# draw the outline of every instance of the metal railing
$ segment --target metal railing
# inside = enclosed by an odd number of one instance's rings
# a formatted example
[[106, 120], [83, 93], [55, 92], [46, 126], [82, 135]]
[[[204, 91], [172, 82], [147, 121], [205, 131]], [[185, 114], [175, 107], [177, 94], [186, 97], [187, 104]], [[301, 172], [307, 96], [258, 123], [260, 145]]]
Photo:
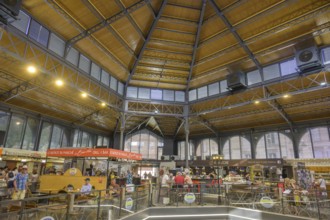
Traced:
[[23, 200], [6, 200], [0, 201], [0, 219], [13, 220], [39, 220], [47, 216], [52, 216], [55, 220], [88, 219], [119, 219], [152, 206], [169, 206], [176, 207], [199, 206], [222, 206], [222, 205], [247, 208], [270, 212], [306, 217], [312, 219], [330, 219], [330, 192], [324, 192], [314, 189], [307, 191], [296, 191], [288, 193], [284, 193], [276, 187], [220, 184], [195, 184], [191, 186], [178, 185], [174, 185], [170, 187], [163, 187], [157, 184], [147, 184], [145, 185], [121, 187], [116, 194], [108, 190], [96, 190], [87, 195], [79, 192], [74, 192], [60, 193], [57, 191], [50, 191], [46, 193], [42, 193], [32, 194], [27, 198]]

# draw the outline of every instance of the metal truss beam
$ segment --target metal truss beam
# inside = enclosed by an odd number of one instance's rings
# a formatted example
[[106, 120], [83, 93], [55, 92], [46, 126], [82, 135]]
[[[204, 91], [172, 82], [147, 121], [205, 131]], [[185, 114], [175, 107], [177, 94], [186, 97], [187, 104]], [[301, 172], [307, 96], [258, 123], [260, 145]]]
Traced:
[[113, 119], [118, 119], [111, 114], [105, 114], [107, 113], [107, 109], [105, 108], [101, 108], [103, 109], [98, 109], [80, 118], [74, 122], [73, 123], [77, 124], [82, 125], [86, 124], [94, 120], [94, 118], [101, 115], [108, 116], [115, 118]]
[[[281, 105], [280, 105], [276, 99], [271, 99], [273, 100], [268, 100], [267, 102], [274, 110], [278, 112], [283, 119], [287, 122], [291, 129], [292, 131], [293, 129], [293, 123], [292, 121]], [[265, 95], [263, 95], [267, 98], [271, 97], [271, 93], [270, 92], [266, 86], [263, 87]]]
[[200, 115], [198, 115], [197, 118], [194, 119], [200, 124], [207, 128], [211, 131], [218, 137], [218, 132], [216, 128], [206, 119], [204, 118]]
[[[82, 33], [86, 32], [85, 28], [74, 18], [55, 0], [45, 0], [47, 4], [55, 10], [59, 15], [63, 16], [65, 20], [66, 20], [71, 24], [81, 33]], [[112, 54], [106, 46], [105, 46], [98, 40], [92, 35], [89, 35], [89, 39], [93, 42], [93, 44], [101, 50], [115, 63], [119, 66], [127, 73], [129, 72], [127, 68], [122, 61], [118, 59], [115, 55]], [[71, 47], [67, 43], [65, 55], [66, 54], [67, 54]]]
[[[280, 98], [285, 94], [289, 95], [295, 95], [310, 92], [321, 90], [325, 89], [330, 87], [329, 82], [325, 85], [321, 85], [321, 83], [328, 80], [330, 76], [330, 72], [324, 70], [316, 74], [308, 75], [304, 77], [297, 75], [289, 79], [284, 80], [280, 79], [277, 81], [270, 83], [264, 83], [261, 87], [251, 88], [246, 90], [241, 94], [244, 94], [244, 98], [240, 93], [232, 95], [226, 94], [219, 96], [210, 98], [205, 100], [206, 101], [215, 100], [212, 104], [209, 102], [205, 105], [203, 105], [203, 101], [192, 103], [190, 109], [190, 116], [196, 116], [210, 113], [222, 110], [230, 109], [244, 106], [248, 105], [253, 104], [255, 100], [262, 102], [266, 102], [274, 100]], [[264, 89], [266, 85], [271, 95], [268, 97], [265, 96]], [[278, 85], [274, 88], [272, 88], [273, 83], [274, 85]], [[222, 97], [224, 99], [218, 99]], [[305, 82], [308, 81], [309, 83]]]
[[140, 0], [140, 1], [127, 8], [125, 8], [120, 12], [108, 18], [101, 22], [86, 30], [78, 35], [67, 41], [67, 45], [70, 46], [72, 46], [79, 41], [87, 37], [96, 32], [109, 25], [110, 25], [115, 22], [126, 16], [128, 13], [132, 13], [137, 10], [146, 5], [150, 0]]
[[178, 30], [170, 29], [162, 27], [158, 27], [155, 29], [162, 31], [174, 33], [180, 34], [191, 35], [196, 36], [196, 34], [192, 32]]
[[149, 42], [157, 24], [162, 14], [167, 3], [167, 0], [163, 0], [162, 4], [157, 15], [152, 24], [149, 30], [148, 34], [140, 51], [138, 55], [138, 58], [134, 63], [131, 71], [126, 82], [124, 92], [125, 90], [125, 96], [126, 94], [128, 85], [129, 85], [131, 79], [134, 74], [139, 63], [142, 58], [142, 57], [147, 45]]
[[224, 22], [226, 26], [230, 31], [239, 43], [240, 45], [248, 55], [250, 58], [255, 64], [257, 68], [261, 71], [262, 71], [262, 68], [259, 62], [255, 57], [251, 51], [236, 31], [235, 29], [230, 23], [223, 13], [219, 8], [214, 1], [215, 0], [211, 0], [209, 1], [219, 17]]
[[[147, 39], [145, 38], [143, 33], [135, 21], [130, 14], [131, 13], [125, 13], [125, 15], [132, 25], [137, 32], [144, 41]], [[126, 11], [126, 9], [122, 2], [119, 0], [115, 0], [116, 4], [120, 7], [122, 11]], [[150, 1], [145, 1], [145, 3], [150, 4]], [[153, 13], [152, 13], [154, 17], [155, 17]]]
[[177, 135], [179, 132], [182, 126], [183, 126], [185, 122], [182, 118], [178, 123], [176, 130], [175, 128], [174, 139], [178, 136]]
[[[134, 52], [131, 47], [127, 44], [127, 42], [123, 40], [121, 36], [116, 32], [110, 24], [106, 26], [106, 27], [114, 37], [118, 40], [121, 45], [125, 47], [130, 54], [133, 55], [133, 56], [136, 60], [137, 58]], [[83, 0], [82, 2], [97, 18], [103, 22], [107, 22], [106, 21], [102, 15], [98, 12], [93, 4], [88, 0]]]
[[[120, 110], [122, 103], [122, 99], [116, 94], [105, 88], [98, 82], [86, 75], [81, 73], [77, 68], [72, 68], [72, 66], [67, 64], [60, 58], [51, 54], [45, 49], [31, 41], [23, 34], [14, 31], [12, 32], [6, 32], [3, 37], [8, 37], [11, 43], [8, 45], [0, 45], [0, 56], [6, 59], [13, 59], [18, 61], [22, 64], [32, 62], [35, 64], [40, 72], [49, 78], [48, 82], [53, 82], [57, 78], [62, 78], [65, 82], [65, 84], [80, 91], [88, 92], [89, 96], [97, 101], [107, 103], [108, 106], [116, 110]], [[21, 47], [23, 42], [26, 51], [23, 53], [16, 48], [16, 44], [20, 44]]]
[[193, 71], [193, 68], [195, 64], [196, 55], [199, 42], [201, 29], [204, 16], [204, 14], [206, 6], [206, 0], [203, 0], [202, 7], [200, 14], [195, 40], [193, 49], [192, 58], [191, 62], [188, 76], [187, 81], [186, 93], [185, 98], [186, 96], [186, 102], [188, 102], [188, 96], [190, 84], [191, 79]]
[[166, 62], [168, 64], [176, 65], [179, 66], [183, 66], [187, 68], [191, 67], [190, 66], [190, 63], [186, 61], [182, 60], [181, 61], [179, 60], [172, 59], [164, 57], [165, 58], [161, 57], [153, 57], [144, 55], [141, 61], [146, 61], [146, 62], [150, 61], [151, 62], [157, 62], [163, 64]]

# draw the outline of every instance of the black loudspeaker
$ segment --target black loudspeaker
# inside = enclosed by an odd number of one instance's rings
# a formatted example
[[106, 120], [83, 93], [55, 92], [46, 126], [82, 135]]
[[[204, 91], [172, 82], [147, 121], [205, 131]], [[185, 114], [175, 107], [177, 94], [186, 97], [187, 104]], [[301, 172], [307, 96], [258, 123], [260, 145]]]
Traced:
[[11, 12], [9, 13], [14, 16], [18, 16], [20, 8], [21, 8], [22, 0], [0, 0], [0, 6], [1, 6], [7, 10], [7, 12]]
[[232, 90], [241, 88], [245, 88], [246, 86], [245, 74], [242, 72], [235, 72], [227, 75], [227, 84], [228, 88]]

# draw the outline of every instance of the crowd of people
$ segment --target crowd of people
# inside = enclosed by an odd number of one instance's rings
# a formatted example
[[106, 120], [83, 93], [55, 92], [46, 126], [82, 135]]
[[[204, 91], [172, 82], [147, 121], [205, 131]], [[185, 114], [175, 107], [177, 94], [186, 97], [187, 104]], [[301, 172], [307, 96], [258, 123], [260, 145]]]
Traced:
[[23, 165], [23, 166], [16, 167], [12, 169], [7, 168], [9, 167], [0, 168], [0, 174], [1, 178], [5, 180], [7, 185], [7, 199], [13, 199], [15, 200], [20, 199], [24, 199], [26, 195], [27, 191], [34, 192], [37, 190], [37, 187], [39, 179], [39, 175], [38, 175], [36, 170], [35, 170], [30, 174], [28, 174], [28, 169], [27, 165]]

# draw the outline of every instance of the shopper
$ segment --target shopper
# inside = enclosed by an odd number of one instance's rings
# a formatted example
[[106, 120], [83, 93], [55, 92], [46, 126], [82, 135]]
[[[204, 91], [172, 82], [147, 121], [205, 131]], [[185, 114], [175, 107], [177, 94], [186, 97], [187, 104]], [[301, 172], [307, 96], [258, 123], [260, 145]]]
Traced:
[[31, 184], [30, 188], [31, 192], [36, 192], [38, 183], [39, 175], [37, 174], [37, 170], [33, 170], [31, 177]]
[[81, 188], [80, 192], [82, 192], [84, 194], [88, 194], [90, 193], [92, 189], [92, 185], [90, 183], [90, 178], [86, 178], [85, 180], [85, 184], [83, 184], [83, 186]]
[[328, 198], [327, 197], [326, 182], [324, 178], [323, 179], [322, 175], [319, 175], [318, 178], [318, 182], [315, 184], [318, 186], [319, 190], [320, 197], [326, 199], [324, 198]]
[[27, 165], [24, 165], [22, 168], [21, 172], [16, 175], [14, 182], [15, 194], [12, 196], [14, 200], [18, 200], [17, 199], [21, 200], [25, 198], [26, 191], [28, 188], [28, 176], [27, 169], [28, 169]]
[[184, 177], [183, 177], [181, 172], [178, 172], [175, 178], [175, 183], [177, 188], [183, 188], [184, 182]]
[[7, 196], [10, 200], [12, 198], [14, 191], [15, 191], [14, 186], [15, 177], [13, 172], [11, 171], [9, 171], [6, 175], [5, 173], [5, 177], [7, 184]]

